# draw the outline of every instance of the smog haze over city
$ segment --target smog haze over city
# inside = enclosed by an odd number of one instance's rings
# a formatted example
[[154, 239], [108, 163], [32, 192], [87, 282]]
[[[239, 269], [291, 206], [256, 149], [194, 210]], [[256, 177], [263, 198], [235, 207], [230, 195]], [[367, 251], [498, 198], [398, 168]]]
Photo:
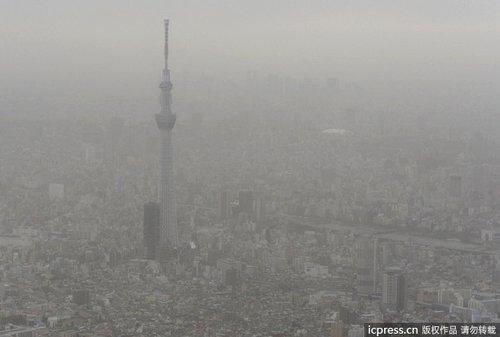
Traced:
[[404, 335], [444, 336], [453, 334], [495, 336], [500, 325], [500, 20], [499, 0], [385, 0], [123, 1], [3, 0], [0, 9], [0, 336], [120, 337], [124, 336], [221, 337], [334, 337], [389, 336], [390, 323], [407, 323]]

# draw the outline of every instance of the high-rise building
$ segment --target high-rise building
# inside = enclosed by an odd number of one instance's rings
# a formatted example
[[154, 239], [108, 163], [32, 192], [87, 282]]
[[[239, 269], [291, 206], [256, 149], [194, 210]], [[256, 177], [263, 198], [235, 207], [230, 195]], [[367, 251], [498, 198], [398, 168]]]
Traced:
[[385, 270], [383, 277], [383, 284], [382, 303], [387, 309], [395, 311], [400, 311], [405, 310], [406, 306], [407, 298], [407, 284], [405, 275], [402, 269], [398, 268], [389, 268]]
[[255, 218], [257, 221], [261, 221], [264, 219], [266, 212], [266, 206], [265, 201], [263, 197], [259, 197], [255, 199], [254, 207], [255, 211]]
[[59, 200], [63, 200], [64, 198], [64, 185], [59, 183], [52, 183], [50, 184], [49, 185], [49, 200], [52, 201]]
[[107, 127], [105, 139], [105, 159], [108, 164], [113, 165], [118, 165], [122, 162], [124, 155], [124, 149], [127, 144], [124, 144], [126, 139], [125, 134], [125, 119], [122, 117], [113, 117], [109, 122]]
[[230, 215], [231, 211], [230, 207], [230, 203], [229, 194], [227, 190], [223, 190], [219, 192], [218, 197], [217, 217], [219, 221], [227, 219]]
[[382, 290], [383, 276], [386, 268], [394, 265], [396, 254], [396, 243], [393, 241], [386, 241], [382, 239], [378, 238], [374, 238], [374, 250], [373, 254], [374, 266], [373, 292], [377, 293]]
[[462, 195], [462, 177], [458, 175], [451, 175], [449, 179], [449, 196], [456, 198], [460, 198]]
[[253, 213], [254, 209], [254, 197], [253, 192], [248, 190], [244, 190], [239, 192], [239, 198], [238, 196], [239, 205], [238, 209], [240, 213], [241, 212], [249, 214], [249, 215]]
[[331, 336], [334, 337], [344, 337], [344, 324], [342, 320], [337, 319], [333, 325], [331, 332]]
[[356, 289], [359, 294], [369, 294], [374, 291], [375, 281], [375, 258], [374, 258], [376, 246], [372, 237], [368, 236], [358, 236], [355, 240], [355, 259], [356, 281]]
[[155, 259], [158, 255], [158, 249], [160, 229], [160, 208], [158, 202], [151, 202], [144, 204], [144, 210], [143, 233], [143, 239], [145, 250], [145, 257], [148, 259]]
[[173, 135], [173, 130], [176, 120], [176, 115], [172, 113], [171, 106], [171, 94], [172, 84], [170, 80], [170, 71], [168, 67], [168, 30], [169, 20], [164, 20], [165, 33], [164, 50], [165, 62], [162, 81], [159, 86], [161, 90], [161, 112], [155, 116], [157, 125], [160, 130], [161, 137], [160, 156], [160, 250], [176, 249], [178, 246], [178, 238], [176, 208], [176, 200], [174, 174], [173, 152], [174, 150], [172, 141]]

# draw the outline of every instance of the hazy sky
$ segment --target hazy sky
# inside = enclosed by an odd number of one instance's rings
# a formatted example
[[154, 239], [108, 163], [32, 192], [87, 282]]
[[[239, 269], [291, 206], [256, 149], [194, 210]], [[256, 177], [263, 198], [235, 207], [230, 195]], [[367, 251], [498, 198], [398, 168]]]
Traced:
[[174, 76], [180, 77], [185, 70], [195, 75], [202, 71], [210, 75], [239, 77], [244, 78], [246, 71], [259, 69], [262, 73], [273, 72], [291, 76], [329, 77], [349, 78], [369, 84], [401, 82], [423, 85], [467, 81], [483, 86], [499, 86], [500, 64], [500, 0], [311, 0], [307, 1], [279, 0], [129, 1], [121, 0], [0, 0], [0, 88], [28, 86], [53, 90], [84, 86], [122, 90], [156, 87], [162, 65], [162, 18], [171, 18], [171, 67]]

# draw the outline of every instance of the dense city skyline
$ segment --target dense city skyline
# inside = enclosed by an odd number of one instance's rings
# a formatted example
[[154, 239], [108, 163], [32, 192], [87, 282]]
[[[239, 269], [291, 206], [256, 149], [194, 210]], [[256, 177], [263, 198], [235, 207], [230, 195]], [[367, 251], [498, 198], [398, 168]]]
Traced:
[[262, 1], [151, 1], [145, 2], [29, 0], [5, 2], [0, 13], [0, 74], [0, 333], [0, 337], [257, 337], [385, 337], [396, 324], [406, 323], [407, 333], [440, 331], [440, 337], [459, 331], [469, 335], [497, 336], [500, 328], [500, 60], [500, 6], [498, 1]]

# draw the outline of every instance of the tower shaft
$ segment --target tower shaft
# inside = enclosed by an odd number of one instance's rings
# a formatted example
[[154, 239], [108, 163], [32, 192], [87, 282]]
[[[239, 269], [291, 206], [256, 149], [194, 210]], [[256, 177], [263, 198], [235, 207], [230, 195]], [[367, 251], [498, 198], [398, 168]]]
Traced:
[[172, 84], [170, 81], [170, 72], [168, 68], [168, 27], [169, 21], [165, 19], [165, 66], [162, 81], [159, 86], [161, 90], [161, 112], [155, 116], [158, 128], [160, 129], [161, 142], [160, 151], [160, 243], [161, 248], [177, 248], [178, 244], [175, 185], [174, 168], [174, 160], [173, 156], [174, 148], [172, 140], [173, 136], [173, 129], [176, 119], [176, 115], [171, 112], [171, 94]]

